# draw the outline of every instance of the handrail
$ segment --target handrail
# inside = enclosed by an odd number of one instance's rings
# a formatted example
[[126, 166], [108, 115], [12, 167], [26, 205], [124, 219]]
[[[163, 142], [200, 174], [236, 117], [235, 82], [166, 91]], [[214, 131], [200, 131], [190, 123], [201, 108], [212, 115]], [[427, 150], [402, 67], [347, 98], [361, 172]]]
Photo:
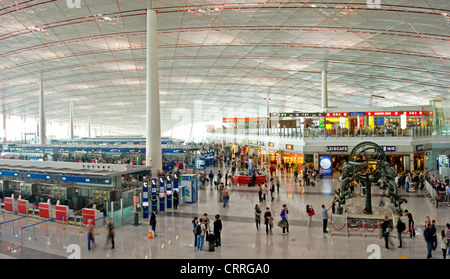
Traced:
[[25, 218], [27, 218], [27, 216], [24, 216], [16, 219], [14, 219], [0, 223], [0, 225], [6, 224], [7, 223], [12, 222]]
[[[65, 217], [70, 218], [86, 220], [93, 220], [95, 221], [103, 219], [108, 217], [108, 215], [104, 216], [101, 217], [96, 219], [88, 218], [79, 217], [75, 216], [66, 215], [62, 215], [51, 219], [46, 220], [36, 223], [20, 228], [22, 229], [26, 229], [26, 228], [41, 224], [47, 222], [60, 219]], [[23, 217], [21, 218], [27, 218], [25, 217], [27, 216]]]

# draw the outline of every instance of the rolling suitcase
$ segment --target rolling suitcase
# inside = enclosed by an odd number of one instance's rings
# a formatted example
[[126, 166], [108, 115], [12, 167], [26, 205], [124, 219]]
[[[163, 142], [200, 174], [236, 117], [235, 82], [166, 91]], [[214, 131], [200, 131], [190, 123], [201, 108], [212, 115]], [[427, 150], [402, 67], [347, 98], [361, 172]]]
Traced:
[[313, 186], [314, 188], [315, 184], [315, 183], [311, 181], [310, 183], [312, 187]]
[[213, 234], [208, 234], [208, 250], [209, 252], [213, 252], [215, 251], [214, 236]]

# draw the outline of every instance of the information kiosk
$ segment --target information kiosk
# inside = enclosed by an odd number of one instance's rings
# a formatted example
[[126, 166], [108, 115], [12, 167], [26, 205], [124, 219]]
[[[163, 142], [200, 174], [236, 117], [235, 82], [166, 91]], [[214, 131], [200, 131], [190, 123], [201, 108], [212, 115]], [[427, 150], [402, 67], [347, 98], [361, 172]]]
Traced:
[[166, 201], [167, 209], [172, 208], [173, 197], [172, 194], [172, 179], [171, 175], [166, 175]]
[[143, 219], [148, 219], [149, 215], [149, 189], [148, 181], [143, 181], [143, 194], [142, 203], [143, 215]]
[[165, 180], [163, 176], [160, 176], [159, 179], [160, 184], [159, 199], [159, 210], [161, 211], [165, 211], [165, 200], [166, 202], [165, 193]]
[[151, 197], [152, 211], [152, 213], [155, 208], [157, 210], [158, 205], [157, 204], [158, 200], [157, 191], [157, 180], [156, 178], [152, 178], [151, 181]]
[[181, 186], [183, 190], [182, 193], [181, 193], [186, 203], [196, 203], [198, 200], [198, 175], [196, 174], [185, 174], [180, 177]]

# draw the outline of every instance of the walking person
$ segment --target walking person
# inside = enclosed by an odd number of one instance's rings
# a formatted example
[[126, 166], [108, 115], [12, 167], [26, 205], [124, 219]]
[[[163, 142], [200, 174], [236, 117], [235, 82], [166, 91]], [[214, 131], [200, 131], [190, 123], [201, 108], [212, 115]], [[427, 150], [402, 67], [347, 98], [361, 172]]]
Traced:
[[259, 228], [261, 219], [261, 212], [260, 208], [258, 204], [256, 204], [255, 209], [255, 217], [256, 227], [259, 232]]
[[193, 220], [192, 221], [193, 226], [194, 242], [194, 246], [196, 249], [197, 245], [197, 234], [196, 230], [199, 223], [198, 217], [195, 216]]
[[280, 185], [280, 181], [278, 175], [276, 178], [277, 193], [278, 195], [279, 193]]
[[149, 224], [150, 224], [152, 230], [155, 237], [157, 236], [156, 233], [156, 209], [157, 208], [153, 209], [153, 211], [151, 215]]
[[381, 226], [382, 230], [382, 232], [385, 242], [385, 248], [388, 249], [389, 249], [389, 235], [390, 231], [392, 228], [390, 224], [389, 220], [387, 216], [386, 217], [385, 215], [384, 220]]
[[268, 182], [265, 182], [262, 194], [264, 202], [266, 200], [267, 190], [268, 190], [267, 183]]
[[174, 203], [174, 209], [177, 209], [179, 201], [178, 198], [179, 196], [178, 191], [175, 190], [173, 195]]
[[95, 237], [94, 239], [95, 231], [95, 225], [93, 223], [92, 219], [89, 219], [88, 222], [88, 226], [87, 224], [86, 228], [88, 239], [88, 251], [90, 251], [91, 245], [91, 240], [95, 249]]
[[105, 245], [105, 250], [108, 243], [110, 239], [111, 241], [112, 246], [111, 249], [115, 249], [114, 248], [115, 241], [114, 243], [115, 229], [111, 218], [110, 220], [109, 218], [107, 226], [108, 233]]
[[432, 246], [432, 250], [435, 251], [437, 247], [437, 241], [438, 243], [437, 236], [436, 221], [434, 218], [431, 223], [431, 234]]
[[407, 210], [405, 210], [405, 214], [408, 218], [408, 225], [410, 229], [410, 238], [414, 238], [415, 237], [414, 222], [412, 214]]
[[214, 180], [214, 174], [212, 170], [211, 169], [209, 174], [208, 175], [211, 188], [212, 187]]
[[283, 204], [283, 208], [280, 214], [282, 223], [282, 230], [283, 234], [287, 231], [289, 234], [289, 225], [287, 216], [289, 212], [286, 204]]
[[214, 228], [213, 227], [214, 239], [214, 243], [216, 247], [222, 246], [221, 245], [221, 238], [222, 226], [222, 222], [220, 219], [220, 215], [218, 214], [215, 215], [215, 220], [213, 224]]
[[270, 229], [270, 233], [272, 233], [273, 221], [272, 214], [271, 216], [270, 208], [268, 207], [266, 207], [266, 211], [264, 215], [264, 221], [266, 228], [266, 234], [269, 234], [269, 227]]
[[198, 226], [196, 230], [197, 234], [197, 249], [201, 251], [202, 249], [205, 236], [207, 229], [206, 231], [207, 221], [200, 218]]
[[433, 256], [431, 254], [432, 248], [432, 244], [431, 227], [431, 223], [430, 225], [428, 222], [427, 227], [424, 231], [424, 236], [427, 246], [427, 259], [429, 259]]
[[229, 200], [229, 193], [227, 187], [224, 187], [223, 192], [222, 190], [223, 206], [225, 208], [227, 203]]
[[316, 215], [315, 214], [314, 210], [312, 206], [313, 205], [307, 205], [306, 210], [308, 218], [308, 228], [312, 228], [312, 216]]
[[397, 218], [397, 225], [396, 225], [398, 236], [399, 241], [399, 245], [398, 248], [402, 248], [402, 234], [405, 229], [406, 229], [406, 224], [401, 221], [401, 217], [399, 215]]
[[275, 197], [275, 186], [272, 180], [272, 184], [270, 188], [271, 196], [271, 200], [273, 203], [273, 201]]
[[[449, 244], [450, 242], [450, 223], [446, 223], [445, 235], [446, 235], [447, 240], [447, 244]], [[448, 255], [450, 255], [450, 249], [448, 249]]]
[[446, 235], [445, 230], [442, 230], [441, 233], [441, 247], [443, 255], [443, 259], [446, 259], [448, 244]]
[[328, 219], [328, 211], [332, 206], [331, 204], [327, 209], [323, 203], [322, 206], [322, 212], [323, 228], [323, 233], [328, 233], [327, 229]]
[[262, 196], [262, 192], [263, 192], [261, 184], [259, 184], [258, 187], [259, 187], [258, 194], [259, 198], [259, 202], [262, 202], [263, 201]]

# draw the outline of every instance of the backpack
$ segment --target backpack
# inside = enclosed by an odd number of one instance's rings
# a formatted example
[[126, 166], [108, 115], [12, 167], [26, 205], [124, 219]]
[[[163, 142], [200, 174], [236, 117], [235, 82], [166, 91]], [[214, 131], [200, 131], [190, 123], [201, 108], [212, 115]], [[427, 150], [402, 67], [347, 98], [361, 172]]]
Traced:
[[399, 232], [403, 232], [406, 228], [405, 223], [404, 223], [401, 221], [400, 221], [397, 226]]
[[197, 224], [196, 229], [196, 235], [201, 235], [202, 229], [201, 228], [201, 224]]

